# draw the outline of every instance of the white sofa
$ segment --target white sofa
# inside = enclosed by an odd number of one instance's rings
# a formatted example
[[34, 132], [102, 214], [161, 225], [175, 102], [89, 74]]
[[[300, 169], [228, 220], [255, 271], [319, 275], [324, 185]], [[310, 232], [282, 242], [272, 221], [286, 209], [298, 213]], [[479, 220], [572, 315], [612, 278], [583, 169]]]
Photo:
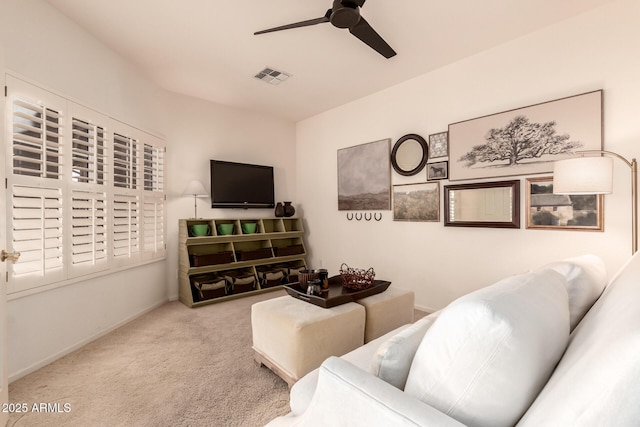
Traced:
[[635, 255], [609, 283], [602, 261], [595, 256], [587, 255], [554, 263], [524, 274], [514, 276], [460, 298], [441, 311], [399, 328], [339, 358], [332, 357], [295, 384], [291, 391], [291, 413], [270, 422], [267, 426], [491, 426], [640, 426], [640, 255]]

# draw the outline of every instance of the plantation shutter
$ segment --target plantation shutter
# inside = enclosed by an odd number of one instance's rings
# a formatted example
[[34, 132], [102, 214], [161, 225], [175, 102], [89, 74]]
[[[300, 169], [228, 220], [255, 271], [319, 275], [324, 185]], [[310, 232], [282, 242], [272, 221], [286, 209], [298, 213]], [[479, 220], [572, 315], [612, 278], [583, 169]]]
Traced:
[[140, 175], [141, 166], [140, 161], [141, 153], [138, 132], [122, 124], [118, 124], [114, 129], [112, 138], [113, 154], [113, 193], [112, 216], [113, 225], [112, 232], [112, 256], [117, 265], [123, 265], [138, 261], [141, 256], [141, 218]]
[[17, 263], [7, 263], [7, 294], [27, 294], [52, 287], [69, 279], [108, 272], [113, 269], [136, 266], [144, 262], [163, 258], [166, 253], [166, 204], [164, 166], [165, 158], [164, 142], [156, 137], [37, 87], [11, 75], [7, 75], [5, 146], [6, 154], [7, 250], [22, 253]]
[[43, 285], [63, 279], [63, 230], [62, 197], [61, 190], [57, 188], [34, 187], [14, 185], [12, 189], [11, 209], [12, 213], [11, 241], [13, 250], [21, 253], [20, 262], [11, 265], [13, 277], [17, 283], [28, 282], [33, 286]]
[[113, 205], [113, 253], [114, 259], [124, 262], [131, 260], [137, 259], [140, 253], [139, 235], [140, 233], [140, 208], [139, 197], [132, 195], [115, 195]]
[[165, 233], [166, 233], [164, 212], [165, 210], [164, 187], [164, 159], [165, 151], [161, 141], [147, 137], [143, 147], [143, 166], [144, 170], [143, 183], [143, 224], [144, 258], [148, 259], [151, 258], [160, 257], [165, 255]]
[[72, 181], [82, 183], [104, 184], [106, 173], [105, 167], [106, 161], [106, 150], [105, 131], [104, 127], [92, 124], [77, 118], [73, 116], [72, 121]]
[[136, 139], [122, 135], [118, 133], [114, 133], [113, 144], [114, 170], [113, 168], [114, 184], [115, 187], [130, 189], [136, 190], [139, 187], [137, 182], [139, 170], [138, 160], [139, 156], [138, 149], [139, 145]]
[[164, 254], [165, 247], [164, 234], [165, 236], [164, 198], [151, 198], [145, 197], [143, 205], [144, 243], [144, 252], [152, 257], [160, 253]]
[[69, 277], [76, 277], [106, 270], [109, 265], [109, 221], [107, 183], [110, 175], [108, 169], [108, 139], [107, 128], [108, 118], [94, 111], [72, 103], [69, 107], [71, 134], [70, 166], [71, 164], [69, 190], [70, 217], [69, 255]]
[[60, 159], [61, 129], [61, 113], [51, 108], [18, 98], [13, 100], [13, 165], [12, 174], [53, 179], [59, 179], [61, 171]]
[[13, 82], [8, 76], [7, 113], [10, 117], [10, 123], [7, 127], [7, 202], [8, 230], [7, 243], [10, 251], [21, 252], [19, 263], [7, 263], [9, 279], [7, 292], [11, 292], [46, 285], [65, 278], [64, 232], [63, 228], [64, 206], [63, 200], [64, 174], [64, 111], [67, 103], [64, 99], [36, 88], [27, 90], [27, 85], [17, 80]]

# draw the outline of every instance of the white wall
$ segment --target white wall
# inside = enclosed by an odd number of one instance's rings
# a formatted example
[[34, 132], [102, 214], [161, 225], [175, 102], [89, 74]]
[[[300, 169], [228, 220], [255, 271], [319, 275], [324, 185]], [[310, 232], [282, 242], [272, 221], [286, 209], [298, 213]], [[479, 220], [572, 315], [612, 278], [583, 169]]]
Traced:
[[[38, 294], [8, 301], [9, 380], [15, 380], [166, 301], [177, 297], [177, 281], [174, 276], [177, 265], [177, 223], [179, 218], [193, 216], [193, 200], [180, 196], [189, 179], [199, 179], [208, 187], [210, 158], [270, 164], [276, 167], [276, 198], [291, 199], [295, 193], [295, 128], [293, 123], [169, 93], [152, 83], [138, 70], [99, 42], [42, 0], [1, 0], [5, 11], [0, 18], [0, 41], [5, 49], [5, 61], [0, 63], [0, 76], [9, 71], [82, 104], [141, 129], [164, 137], [167, 142], [167, 163], [166, 170], [168, 203], [167, 260], [76, 283]], [[227, 215], [271, 216], [273, 211], [243, 212], [211, 210], [209, 199], [200, 199], [199, 215], [221, 217]]]
[[[393, 222], [391, 211], [384, 211], [382, 222], [348, 221], [345, 213], [337, 210], [336, 150], [389, 137], [394, 142], [406, 133], [417, 133], [423, 136], [447, 130], [450, 123], [599, 89], [604, 89], [604, 147], [630, 158], [637, 156], [640, 137], [640, 56], [638, 50], [640, 39], [640, 3], [635, 0], [622, 0], [458, 62], [381, 92], [298, 123], [297, 128], [297, 163], [311, 168], [298, 167], [298, 198], [304, 209], [311, 251], [309, 264], [337, 271], [342, 262], [358, 267], [374, 267], [378, 277], [390, 280], [397, 286], [415, 290], [417, 305], [430, 310], [439, 309], [460, 295], [489, 284], [503, 276], [520, 272], [560, 258], [590, 252], [601, 256], [613, 274], [631, 252], [630, 179], [629, 168], [616, 161], [614, 194], [605, 197], [605, 233], [522, 229], [517, 230], [443, 227], [442, 217], [440, 223]], [[393, 184], [426, 181], [426, 174], [409, 179], [393, 173]], [[524, 183], [521, 208], [524, 213]]]
[[[209, 191], [210, 185], [209, 159], [213, 159], [274, 166], [275, 200], [295, 200], [296, 186], [295, 125], [290, 122], [259, 114], [214, 104], [183, 96], [172, 95], [170, 108], [171, 124], [167, 136], [173, 145], [167, 157], [168, 169], [171, 173], [167, 189], [169, 202], [168, 207], [168, 241], [173, 243], [168, 248], [168, 258], [167, 273], [170, 299], [178, 299], [177, 271], [178, 267], [178, 219], [194, 217], [194, 198], [181, 196], [190, 180], [198, 179]], [[210, 197], [197, 200], [199, 218], [225, 218], [229, 217], [252, 218], [273, 217], [273, 209], [212, 209]]]
[[[1, 72], [11, 72], [80, 103], [152, 133], [162, 134], [165, 120], [166, 93], [147, 81], [137, 70], [92, 38], [43, 1], [35, 0], [4, 0], [6, 13], [2, 17], [0, 39], [5, 48], [5, 62]], [[78, 282], [39, 294], [12, 300], [7, 303], [9, 359], [9, 378], [13, 380], [32, 371], [117, 326], [166, 301], [165, 260], [91, 280]]]

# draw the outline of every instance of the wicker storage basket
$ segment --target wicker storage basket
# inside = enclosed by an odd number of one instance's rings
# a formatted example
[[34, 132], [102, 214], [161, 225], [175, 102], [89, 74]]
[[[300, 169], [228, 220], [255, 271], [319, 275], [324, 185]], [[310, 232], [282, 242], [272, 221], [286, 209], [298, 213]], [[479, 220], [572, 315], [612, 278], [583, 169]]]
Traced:
[[354, 290], [362, 290], [367, 289], [373, 286], [375, 277], [375, 272], [373, 268], [369, 268], [368, 270], [352, 268], [343, 263], [340, 269], [340, 275], [343, 287]]

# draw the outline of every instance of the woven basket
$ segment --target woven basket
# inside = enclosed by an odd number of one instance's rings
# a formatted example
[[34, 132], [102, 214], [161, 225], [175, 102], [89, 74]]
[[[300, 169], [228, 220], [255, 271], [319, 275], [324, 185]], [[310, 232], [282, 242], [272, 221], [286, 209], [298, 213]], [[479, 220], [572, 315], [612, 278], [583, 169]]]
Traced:
[[374, 285], [375, 272], [373, 268], [369, 268], [368, 270], [352, 268], [343, 263], [339, 271], [342, 281], [343, 287], [354, 290], [362, 290], [370, 288]]

